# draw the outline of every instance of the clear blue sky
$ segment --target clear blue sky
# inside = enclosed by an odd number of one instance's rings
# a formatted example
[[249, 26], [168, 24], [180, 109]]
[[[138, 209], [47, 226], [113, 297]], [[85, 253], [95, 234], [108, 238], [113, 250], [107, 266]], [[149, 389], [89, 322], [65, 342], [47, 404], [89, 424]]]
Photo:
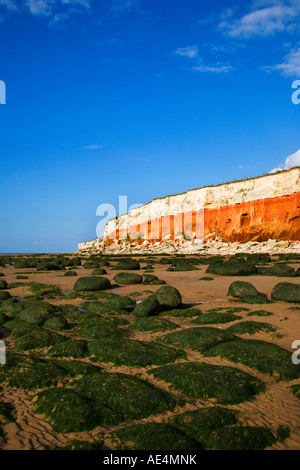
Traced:
[[291, 103], [292, 81], [300, 78], [300, 0], [260, 0], [256, 1], [202, 0], [0, 0], [0, 32], [1, 50], [0, 79], [7, 84], [7, 105], [0, 105], [0, 129], [1, 161], [0, 252], [63, 252], [76, 250], [78, 242], [96, 238], [96, 207], [104, 202], [117, 205], [119, 195], [127, 195], [129, 204], [145, 203], [154, 198], [202, 186], [265, 173], [284, 163], [286, 157], [299, 150], [300, 107]]

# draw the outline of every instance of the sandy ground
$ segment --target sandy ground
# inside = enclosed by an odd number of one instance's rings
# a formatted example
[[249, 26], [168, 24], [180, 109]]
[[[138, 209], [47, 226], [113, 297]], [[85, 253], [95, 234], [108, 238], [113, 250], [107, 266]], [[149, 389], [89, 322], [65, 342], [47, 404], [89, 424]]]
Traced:
[[[281, 302], [267, 305], [246, 305], [227, 297], [229, 285], [235, 280], [250, 281], [260, 292], [266, 294], [270, 298], [272, 288], [279, 282], [287, 282], [300, 283], [300, 278], [283, 278], [262, 276], [246, 277], [224, 277], [206, 274], [207, 266], [200, 266], [199, 270], [187, 272], [166, 272], [167, 266], [155, 265], [154, 274], [176, 288], [181, 292], [184, 303], [194, 304], [204, 312], [212, 308], [233, 307], [247, 307], [253, 311], [262, 309], [272, 312], [273, 316], [265, 317], [247, 316], [247, 312], [238, 314], [246, 320], [267, 322], [275, 326], [282, 337], [278, 337], [272, 333], [258, 333], [252, 336], [243, 335], [243, 338], [257, 339], [275, 343], [292, 352], [291, 345], [296, 340], [300, 340], [300, 312], [288, 309], [294, 305]], [[278, 381], [273, 377], [267, 376], [240, 364], [235, 364], [221, 358], [205, 358], [195, 351], [186, 350], [189, 361], [204, 361], [211, 364], [228, 365], [238, 368], [262, 380], [267, 386], [266, 392], [258, 396], [256, 400], [227, 407], [242, 412], [243, 424], [268, 427], [275, 432], [279, 426], [287, 426], [291, 431], [291, 436], [283, 443], [278, 442], [271, 448], [278, 449], [300, 450], [300, 401], [288, 390], [292, 384], [300, 383], [300, 379], [290, 382]], [[112, 428], [99, 427], [90, 432], [74, 433], [65, 435], [53, 432], [51, 425], [40, 416], [33, 413], [31, 398], [37, 392], [27, 392], [2, 386], [0, 390], [0, 400], [14, 405], [16, 410], [16, 421], [5, 426], [7, 440], [4, 446], [4, 450], [29, 449], [44, 449], [51, 445], [62, 445], [73, 439], [92, 440], [100, 433], [108, 433]], [[5, 275], [4, 279], [9, 283], [16, 281], [16, 272], [28, 273], [29, 278], [27, 282], [34, 281], [59, 286], [64, 293], [71, 292], [78, 277], [64, 277], [56, 272], [42, 273], [33, 273], [33, 269], [20, 269], [0, 268]], [[179, 392], [170, 390], [167, 384], [156, 380], [145, 372], [153, 367], [146, 368], [116, 367], [112, 364], [99, 363], [106, 371], [138, 374], [159, 387], [169, 391], [173, 396], [182, 396]], [[169, 416], [208, 405], [209, 401], [199, 401], [194, 404], [189, 403], [182, 407], [177, 407], [176, 410], [135, 422], [164, 422]], [[123, 295], [130, 295], [139, 302], [144, 296], [132, 296], [132, 292], [155, 291], [161, 286], [132, 285], [124, 287], [114, 288], [112, 292]], [[164, 335], [165, 332], [148, 333], [140, 332], [132, 332], [132, 339], [146, 340], [150, 341]], [[171, 321], [177, 324], [179, 328], [196, 327], [191, 323], [191, 319], [171, 318]], [[26, 287], [18, 287], [10, 290], [12, 296], [21, 297], [29, 293]], [[58, 304], [71, 303], [78, 306], [83, 300], [50, 300], [49, 303]], [[119, 272], [106, 267], [107, 273], [106, 277], [114, 284], [113, 277]], [[93, 270], [77, 268], [78, 276], [89, 276]], [[107, 437], [103, 449], [111, 449], [111, 443]], [[236, 322], [223, 325], [208, 325], [225, 329]], [[206, 276], [212, 277], [215, 281], [201, 281], [200, 278]], [[8, 333], [7, 333], [6, 343], [14, 342]], [[292, 266], [297, 269], [300, 265], [293, 262]]]

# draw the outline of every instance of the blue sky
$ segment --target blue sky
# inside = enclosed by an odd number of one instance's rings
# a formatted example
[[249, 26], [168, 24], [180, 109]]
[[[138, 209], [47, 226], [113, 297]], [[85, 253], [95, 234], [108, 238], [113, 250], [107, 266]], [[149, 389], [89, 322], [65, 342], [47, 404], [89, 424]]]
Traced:
[[0, 77], [6, 84], [7, 104], [0, 106], [1, 169], [0, 174], [1, 201], [0, 212], [0, 252], [63, 252], [76, 250], [78, 242], [96, 238], [96, 208], [103, 203], [118, 205], [118, 195], [128, 195], [128, 204], [145, 203], [154, 198], [185, 191], [193, 188], [266, 173], [276, 167], [285, 165], [285, 158], [299, 150], [300, 108], [292, 103], [292, 82], [300, 77], [300, 0], [260, 0], [254, 1], [198, 0], [0, 0], [0, 30], [1, 52]]

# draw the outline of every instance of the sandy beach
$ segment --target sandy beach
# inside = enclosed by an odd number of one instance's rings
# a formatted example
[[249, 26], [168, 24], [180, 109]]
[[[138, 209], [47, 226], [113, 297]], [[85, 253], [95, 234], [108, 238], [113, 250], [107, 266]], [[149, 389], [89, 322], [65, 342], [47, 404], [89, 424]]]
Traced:
[[[265, 305], [249, 305], [227, 296], [228, 288], [233, 281], [249, 281], [261, 292], [270, 297], [273, 287], [280, 282], [292, 282], [300, 285], [300, 278], [283, 278], [264, 276], [239, 277], [211, 275], [212, 281], [201, 280], [206, 274], [207, 265], [198, 265], [197, 270], [185, 272], [168, 272], [165, 265], [154, 264], [153, 274], [180, 291], [183, 303], [200, 310], [204, 314], [212, 309], [237, 308], [246, 308], [250, 311], [263, 309], [273, 314], [267, 317], [248, 316], [249, 311], [239, 313], [242, 319], [224, 324], [207, 325], [223, 330], [243, 320], [264, 321], [276, 328], [276, 333], [258, 331], [255, 335], [243, 334], [243, 339], [253, 339], [275, 344], [292, 353], [291, 345], [295, 340], [300, 339], [300, 324], [299, 311], [291, 308], [297, 305], [284, 302], [276, 302]], [[280, 380], [239, 363], [233, 363], [222, 357], [205, 357], [199, 352], [186, 348], [186, 359], [179, 359], [175, 363], [195, 362], [234, 367], [262, 381], [266, 387], [265, 393], [258, 395], [255, 399], [226, 407], [239, 412], [239, 423], [245, 426], [261, 426], [266, 427], [276, 434], [276, 430], [282, 426], [290, 429], [290, 436], [283, 442], [277, 441], [270, 449], [300, 450], [300, 401], [290, 390], [291, 385], [300, 384], [300, 379], [289, 381]], [[63, 446], [74, 439], [93, 442], [100, 434], [103, 440], [103, 449], [114, 449], [110, 436], [111, 431], [130, 423], [123, 423], [119, 426], [99, 426], [90, 431], [66, 434], [54, 432], [52, 427], [45, 417], [34, 412], [32, 399], [40, 390], [29, 391], [10, 387], [3, 383], [1, 387], [1, 400], [14, 407], [14, 421], [3, 426], [6, 436], [2, 444], [3, 450], [22, 449], [46, 449], [52, 446]], [[101, 366], [105, 372], [113, 372], [129, 374], [146, 380], [175, 397], [183, 398], [187, 401], [173, 410], [152, 415], [144, 419], [131, 421], [130, 424], [154, 422], [159, 423], [167, 422], [170, 417], [207, 406], [213, 406], [215, 400], [190, 400], [179, 391], [173, 388], [169, 384], [146, 374], [153, 366], [141, 367], [117, 366], [112, 363], [98, 362], [93, 359], [91, 364]], [[21, 285], [9, 289], [10, 296], [20, 299], [30, 294], [27, 284], [33, 281], [51, 286], [58, 286], [63, 294], [73, 292], [74, 283], [80, 277], [91, 276], [94, 270], [76, 266], [77, 277], [64, 277], [62, 271], [37, 272], [33, 269], [14, 269], [2, 266], [1, 271], [4, 275], [1, 279], [6, 280], [9, 285], [16, 282], [16, 271], [28, 277]], [[155, 293], [160, 286], [130, 285], [116, 287], [113, 278], [118, 272], [113, 257], [104, 277], [111, 281], [113, 288], [108, 291], [123, 296], [129, 296], [138, 303], [152, 292]], [[165, 335], [166, 331], [147, 332], [128, 330], [134, 319], [130, 312], [124, 318], [129, 322], [127, 326], [119, 327], [130, 331], [130, 339], [151, 342]], [[196, 327], [193, 322], [194, 318], [177, 318], [169, 318], [176, 326], [175, 332]], [[47, 301], [55, 306], [68, 305], [81, 306], [82, 299], [53, 299]], [[7, 329], [1, 327], [0, 331], [9, 351], [14, 347], [15, 339]], [[63, 335], [72, 337], [77, 328], [75, 323], [69, 330], [62, 331]], [[49, 348], [38, 349], [38, 355], [47, 358]], [[296, 269], [300, 268], [300, 263], [293, 262], [292, 266]], [[81, 361], [90, 362], [90, 358], [86, 357]]]

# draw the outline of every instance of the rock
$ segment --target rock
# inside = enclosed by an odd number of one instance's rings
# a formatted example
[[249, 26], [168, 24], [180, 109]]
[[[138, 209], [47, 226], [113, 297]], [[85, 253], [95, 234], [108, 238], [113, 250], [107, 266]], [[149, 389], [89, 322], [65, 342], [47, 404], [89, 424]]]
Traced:
[[147, 298], [143, 300], [138, 304], [137, 304], [132, 312], [132, 315], [136, 317], [148, 317], [153, 316], [159, 313], [160, 308], [160, 304], [155, 295], [152, 295]]
[[119, 284], [131, 285], [132, 284], [141, 284], [143, 280], [143, 278], [141, 275], [134, 273], [119, 273], [113, 278], [116, 283]]
[[253, 285], [247, 282], [235, 281], [230, 285], [227, 296], [237, 297], [241, 299], [244, 303], [259, 304], [270, 303], [270, 300], [262, 296], [256, 289]]
[[7, 289], [8, 285], [6, 281], [4, 280], [0, 280], [0, 289]]
[[156, 291], [155, 296], [159, 302], [162, 308], [162, 310], [173, 309], [177, 308], [181, 303], [182, 302], [182, 298], [180, 292], [175, 288], [171, 286], [164, 286], [162, 287]]
[[272, 300], [289, 302], [294, 303], [300, 303], [300, 285], [296, 284], [289, 283], [285, 282], [287, 283], [280, 283], [275, 286], [272, 291], [271, 296]]
[[140, 268], [140, 264], [135, 260], [128, 258], [124, 258], [124, 259], [119, 261], [117, 264], [116, 269], [121, 270], [139, 270]]
[[105, 278], [101, 277], [80, 277], [76, 282], [74, 286], [74, 291], [82, 291], [86, 292], [91, 291], [99, 291], [109, 289], [111, 288], [111, 284], [109, 280]]

